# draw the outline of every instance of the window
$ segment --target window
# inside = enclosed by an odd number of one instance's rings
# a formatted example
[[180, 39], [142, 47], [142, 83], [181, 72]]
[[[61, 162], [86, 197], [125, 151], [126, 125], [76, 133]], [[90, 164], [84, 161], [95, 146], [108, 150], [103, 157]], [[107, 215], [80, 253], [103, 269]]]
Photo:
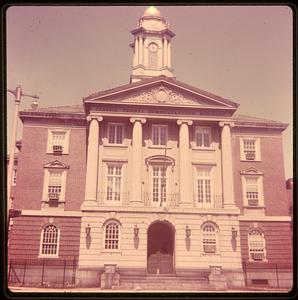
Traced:
[[157, 69], [158, 65], [158, 45], [154, 43], [150, 43], [148, 46], [148, 65], [149, 69]]
[[259, 141], [259, 139], [255, 138], [243, 138], [240, 140], [241, 144], [241, 159], [244, 160], [251, 161], [260, 160]]
[[196, 147], [203, 148], [210, 148], [211, 144], [211, 130], [210, 128], [202, 127], [196, 127], [195, 132], [195, 139]]
[[44, 165], [44, 182], [43, 191], [42, 204], [42, 208], [53, 207], [57, 207], [64, 208], [65, 197], [66, 183], [67, 171], [69, 168], [69, 166], [57, 160], [56, 160]]
[[196, 189], [196, 197], [197, 203], [198, 205], [207, 206], [211, 206], [212, 202], [212, 187], [211, 168], [209, 167], [197, 167]]
[[48, 133], [48, 141], [47, 152], [55, 154], [55, 155], [68, 154], [68, 148], [69, 134], [69, 130], [61, 129], [50, 129]]
[[15, 168], [13, 171], [12, 186], [15, 186], [16, 184], [17, 171]]
[[168, 137], [168, 129], [167, 125], [153, 125], [152, 128], [152, 144], [155, 146], [166, 146]]
[[111, 221], [106, 224], [105, 228], [104, 247], [106, 249], [112, 250], [116, 250], [119, 249], [119, 243], [120, 235], [119, 237], [120, 232], [119, 225], [116, 221]]
[[60, 199], [62, 190], [62, 171], [58, 170], [52, 171], [53, 170], [49, 171], [48, 193], [48, 200], [56, 200], [58, 201]]
[[167, 180], [167, 168], [163, 166], [152, 166], [152, 201], [157, 204], [159, 204], [163, 202], [166, 202], [166, 198]]
[[203, 252], [208, 254], [209, 253], [217, 253], [218, 249], [216, 248], [218, 248], [217, 243], [218, 245], [218, 233], [217, 229], [214, 224], [209, 223], [202, 225], [202, 238]]
[[122, 165], [110, 164], [108, 165], [107, 166], [107, 187], [106, 200], [109, 201], [115, 201], [119, 202], [121, 199], [121, 193], [122, 173]]
[[123, 124], [119, 123], [108, 123], [108, 143], [111, 144], [123, 144], [123, 134], [124, 128]]
[[249, 256], [250, 260], [259, 261], [265, 260], [266, 257], [265, 244], [264, 234], [259, 230], [258, 229], [254, 229], [249, 233], [248, 238]]
[[258, 206], [259, 204], [259, 191], [258, 178], [254, 177], [247, 177], [246, 180], [246, 197], [248, 205], [249, 206]]
[[43, 230], [41, 236], [41, 240], [40, 255], [45, 256], [52, 256], [57, 257], [58, 255], [59, 241], [60, 233], [58, 227], [54, 225], [47, 225]]

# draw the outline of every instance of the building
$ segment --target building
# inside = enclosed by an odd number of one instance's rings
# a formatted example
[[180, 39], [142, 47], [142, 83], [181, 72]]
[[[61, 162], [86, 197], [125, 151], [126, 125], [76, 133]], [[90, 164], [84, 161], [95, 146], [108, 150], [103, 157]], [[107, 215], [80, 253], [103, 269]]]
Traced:
[[[115, 282], [128, 284], [139, 278], [169, 275], [180, 280], [192, 279], [199, 289], [204, 284], [214, 289], [241, 288], [245, 285], [259, 285], [288, 288], [292, 287], [292, 254], [291, 219], [287, 205], [282, 146], [282, 134], [288, 124], [237, 114], [237, 103], [181, 82], [174, 77], [171, 65], [171, 45], [174, 34], [158, 10], [152, 7], [147, 9], [132, 32], [133, 66], [129, 84], [92, 94], [83, 98], [83, 105], [75, 105], [25, 110], [18, 114], [23, 123], [22, 148], [18, 158], [18, 182], [15, 192], [14, 209], [22, 209], [22, 216], [15, 219], [10, 239], [10, 275], [23, 284], [51, 284], [69, 281], [75, 270], [75, 285], [105, 287], [109, 272], [116, 272]], [[76, 267], [64, 267], [72, 264]]]

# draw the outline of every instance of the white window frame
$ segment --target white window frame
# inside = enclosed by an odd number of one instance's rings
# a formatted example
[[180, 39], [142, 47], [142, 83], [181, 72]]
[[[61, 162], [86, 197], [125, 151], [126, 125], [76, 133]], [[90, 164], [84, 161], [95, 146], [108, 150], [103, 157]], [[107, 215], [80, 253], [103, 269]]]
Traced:
[[[248, 137], [241, 137], [240, 140], [240, 159], [244, 161], [261, 161], [260, 141], [260, 138], [252, 137], [246, 136]], [[244, 145], [245, 141], [250, 141], [255, 143], [255, 158], [253, 159], [247, 159], [246, 156], [245, 151], [245, 147]]]
[[[201, 149], [212, 149], [212, 135], [211, 128], [209, 127], [197, 126], [195, 127], [194, 136], [194, 148]], [[197, 136], [198, 134], [202, 134], [202, 137], [203, 145], [199, 146], [198, 143]], [[209, 146], [205, 146], [204, 143], [205, 137], [204, 139], [204, 134], [208, 134], [209, 142]]]
[[63, 202], [65, 202], [66, 181], [67, 177], [67, 171], [66, 169], [50, 168], [46, 168], [44, 171], [44, 180], [43, 197], [43, 201], [48, 203], [49, 201], [48, 190], [49, 186], [50, 174], [52, 172], [61, 172], [62, 176], [62, 181], [61, 192], [58, 203]]
[[[266, 242], [265, 237], [263, 232], [257, 228], [255, 228], [251, 230], [250, 231], [248, 234], [248, 247], [249, 257], [249, 261], [258, 261], [262, 262], [263, 261], [267, 261], [266, 254]], [[255, 235], [261, 237], [262, 246], [260, 247], [255, 247], [257, 246], [252, 247], [251, 243], [254, 242], [256, 243], [256, 241], [252, 241], [252, 239], [251, 237], [253, 232], [258, 233]], [[261, 255], [264, 257], [261, 259], [254, 259], [253, 256], [254, 254], [252, 253], [256, 253], [257, 255]], [[262, 248], [262, 250], [253, 250], [253, 248]], [[257, 241], [258, 243], [261, 241]]]
[[[105, 183], [104, 202], [105, 203], [109, 205], [118, 205], [122, 204], [123, 200], [123, 195], [124, 175], [124, 170], [123, 165], [125, 164], [118, 162], [107, 162], [106, 164]], [[114, 195], [116, 186], [116, 178], [120, 178], [120, 185], [119, 200], [116, 200]], [[108, 196], [109, 178], [112, 178], [112, 199], [108, 201]], [[120, 167], [120, 170], [121, 174], [114, 174], [114, 170], [116, 167]], [[109, 167], [113, 167], [113, 174], [108, 174], [109, 170]]]
[[52, 129], [48, 129], [48, 134], [47, 149], [47, 153], [49, 153], [53, 154], [53, 135], [56, 133], [64, 133], [65, 135], [64, 143], [61, 144], [62, 148], [62, 154], [69, 154], [69, 141], [70, 131], [69, 129], [61, 128], [50, 128]]
[[[59, 254], [60, 240], [60, 230], [58, 226], [54, 224], [47, 224], [47, 225], [43, 227], [41, 231], [40, 246], [39, 257], [42, 258], [58, 258]], [[45, 229], [49, 227], [49, 226], [53, 226], [57, 228], [58, 233], [56, 247], [57, 250], [55, 254], [52, 254], [42, 253], [43, 251], [43, 241], [45, 230]]]
[[[201, 239], [202, 251], [203, 255], [214, 255], [219, 254], [219, 232], [218, 227], [212, 222], [210, 222], [206, 221], [208, 222], [204, 222], [201, 227]], [[208, 246], [205, 241], [207, 238], [207, 233], [204, 233], [204, 229], [209, 226], [213, 228], [214, 230], [214, 238], [213, 238], [215, 242], [215, 252], [205, 252], [204, 247], [204, 245]]]
[[[151, 131], [151, 143], [153, 147], [166, 147], [168, 143], [168, 125], [154, 124], [152, 124]], [[161, 128], [165, 128], [165, 144], [161, 144]], [[154, 128], [157, 128], [158, 135], [157, 137], [158, 143], [156, 144], [154, 144], [154, 139], [155, 141], [154, 134]]]
[[[169, 176], [168, 165], [152, 164], [151, 167], [151, 194], [151, 202], [153, 206], [160, 206], [160, 202], [162, 206], [165, 206], [167, 202], [169, 195], [168, 196], [169, 180]], [[166, 193], [162, 193], [162, 181], [163, 179], [162, 172], [165, 167], [165, 192]], [[157, 197], [158, 195], [157, 201], [154, 201], [154, 195], [157, 193], [153, 191], [157, 188], [154, 185], [154, 179], [157, 179], [157, 184], [158, 192]], [[158, 176], [154, 176], [154, 168], [158, 168]], [[162, 195], [164, 194], [164, 198]]]
[[[198, 207], [206, 208], [210, 208], [214, 207], [214, 184], [213, 167], [209, 165], [195, 165], [194, 187], [194, 191], [195, 191], [194, 195], [195, 206]], [[203, 201], [201, 202], [197, 201], [199, 200], [198, 187], [198, 180], [203, 180]], [[210, 202], [207, 202], [206, 195], [206, 181], [210, 179]], [[205, 171], [209, 171], [209, 176], [200, 176], [199, 173], [200, 170]]]
[[[247, 208], [263, 208], [264, 206], [263, 186], [263, 176], [261, 175], [242, 175], [242, 182], [243, 200], [244, 206]], [[252, 205], [249, 202], [250, 199], [247, 198], [247, 188], [248, 184], [247, 183], [247, 179], [255, 179], [257, 180], [258, 194], [258, 205]]]
[[[115, 122], [108, 122], [107, 127], [107, 144], [110, 145], [123, 145], [124, 143], [124, 125], [123, 123]], [[111, 128], [111, 126], [115, 126], [115, 132], [114, 141], [111, 142], [109, 139]], [[121, 143], [117, 143], [117, 138], [118, 126], [122, 127], [121, 128], [121, 131], [122, 139]]]
[[[103, 227], [103, 252], [117, 252], [121, 251], [121, 223], [114, 219], [109, 219], [111, 220], [106, 221]], [[118, 227], [118, 247], [115, 249], [106, 248], [106, 230], [107, 226], [108, 226], [113, 223], [115, 223]]]

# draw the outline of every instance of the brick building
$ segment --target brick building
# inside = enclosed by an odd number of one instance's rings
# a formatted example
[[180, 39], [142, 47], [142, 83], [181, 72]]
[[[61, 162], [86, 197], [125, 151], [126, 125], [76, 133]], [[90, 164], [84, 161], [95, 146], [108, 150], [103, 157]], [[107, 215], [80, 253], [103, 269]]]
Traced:
[[[288, 124], [237, 114], [237, 103], [181, 82], [174, 78], [171, 66], [171, 45], [174, 34], [157, 9], [149, 7], [139, 20], [137, 28], [131, 31], [135, 41], [131, 45], [134, 59], [130, 83], [105, 91], [98, 92], [85, 97], [82, 105], [75, 105], [25, 110], [18, 114], [23, 123], [22, 148], [18, 156], [18, 182], [15, 192], [14, 209], [22, 209], [22, 216], [15, 219], [10, 235], [9, 258], [14, 274], [20, 278], [25, 267], [19, 261], [30, 260], [53, 263], [45, 281], [62, 280], [63, 262], [75, 259], [77, 265], [75, 284], [81, 286], [104, 286], [101, 279], [110, 266], [116, 266], [121, 283], [132, 286], [136, 276], [142, 278], [171, 275], [171, 281], [189, 279], [200, 288], [224, 289], [260, 284], [269, 286], [290, 288], [292, 284], [292, 251], [291, 220], [285, 183], [282, 144], [282, 134]], [[26, 272], [31, 284], [39, 284], [41, 269], [27, 265]]]

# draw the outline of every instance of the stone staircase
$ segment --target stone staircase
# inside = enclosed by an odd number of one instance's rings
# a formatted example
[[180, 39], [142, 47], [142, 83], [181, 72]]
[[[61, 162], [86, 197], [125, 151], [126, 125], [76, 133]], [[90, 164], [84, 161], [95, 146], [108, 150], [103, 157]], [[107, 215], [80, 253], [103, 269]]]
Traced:
[[158, 275], [136, 276], [123, 276], [123, 274], [120, 278], [120, 282], [119, 286], [113, 286], [112, 289], [117, 290], [152, 291], [214, 291], [215, 289], [209, 282], [208, 277], [185, 277], [173, 275]]

